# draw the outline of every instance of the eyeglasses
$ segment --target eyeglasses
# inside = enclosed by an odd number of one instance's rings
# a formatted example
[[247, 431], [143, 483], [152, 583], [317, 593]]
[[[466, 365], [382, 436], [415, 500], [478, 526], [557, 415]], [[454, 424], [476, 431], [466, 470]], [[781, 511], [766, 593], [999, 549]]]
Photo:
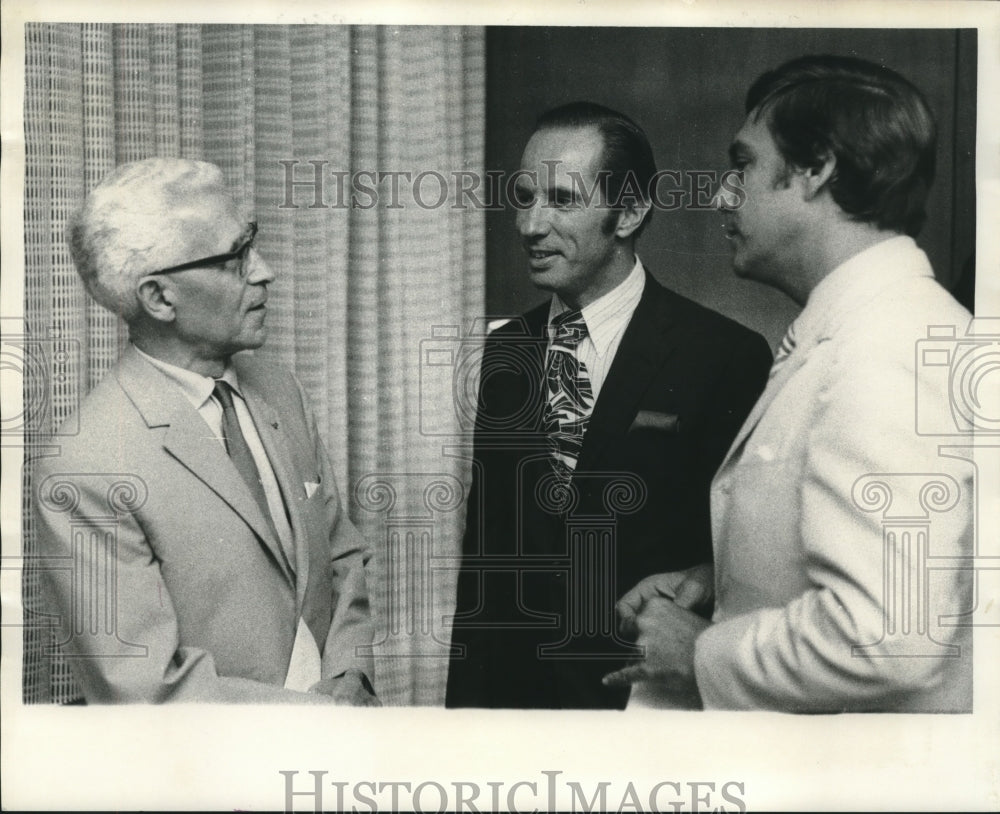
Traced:
[[237, 273], [240, 279], [245, 279], [249, 272], [249, 265], [246, 261], [249, 252], [252, 248], [258, 229], [258, 223], [252, 221], [246, 226], [249, 234], [245, 241], [240, 244], [236, 249], [230, 252], [211, 256], [146, 273], [150, 276], [177, 272], [199, 267], [221, 265], [235, 259], [240, 261]]

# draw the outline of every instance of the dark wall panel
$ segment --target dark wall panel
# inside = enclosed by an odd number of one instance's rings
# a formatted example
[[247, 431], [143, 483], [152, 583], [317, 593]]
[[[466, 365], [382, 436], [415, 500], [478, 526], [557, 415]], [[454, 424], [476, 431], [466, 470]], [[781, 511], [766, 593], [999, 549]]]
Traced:
[[[929, 205], [930, 219], [919, 239], [943, 283], [952, 285], [973, 248], [975, 95], [964, 91], [975, 77], [975, 33], [951, 30], [528, 28], [498, 27], [487, 31], [487, 167], [508, 172], [516, 170], [536, 116], [550, 107], [577, 99], [588, 99], [621, 110], [636, 119], [649, 134], [660, 169], [721, 171], [726, 168], [726, 148], [743, 119], [743, 99], [750, 82], [764, 71], [803, 53], [843, 53], [881, 62], [908, 77], [926, 94], [940, 125], [938, 175]], [[775, 345], [798, 308], [775, 290], [733, 277], [719, 214], [687, 207], [676, 211], [659, 211], [637, 245], [640, 257], [661, 282], [758, 330]], [[528, 283], [524, 257], [516, 237], [513, 209], [487, 213], [487, 306], [490, 314], [514, 314], [546, 298]]]

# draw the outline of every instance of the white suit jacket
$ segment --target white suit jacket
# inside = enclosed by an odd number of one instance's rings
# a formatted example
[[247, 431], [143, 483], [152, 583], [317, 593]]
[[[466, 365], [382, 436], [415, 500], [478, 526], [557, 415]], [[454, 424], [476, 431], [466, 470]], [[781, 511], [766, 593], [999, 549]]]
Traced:
[[797, 347], [773, 375], [712, 483], [712, 511], [717, 600], [714, 624], [696, 640], [695, 673], [705, 708], [799, 711], [958, 710], [971, 708], [971, 639], [958, 616], [972, 609], [970, 572], [932, 567], [972, 552], [972, 464], [937, 452], [943, 439], [916, 434], [917, 409], [926, 426], [953, 426], [946, 369], [924, 369], [918, 361], [917, 344], [934, 325], [952, 325], [963, 335], [971, 317], [935, 280], [925, 255], [910, 238], [897, 236], [862, 252], [832, 272], [815, 290], [795, 325]]

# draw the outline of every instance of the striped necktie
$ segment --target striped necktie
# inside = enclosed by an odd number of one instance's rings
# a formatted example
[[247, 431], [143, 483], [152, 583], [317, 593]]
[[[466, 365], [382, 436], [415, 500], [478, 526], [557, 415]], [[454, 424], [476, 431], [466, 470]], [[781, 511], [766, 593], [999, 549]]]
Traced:
[[259, 473], [251, 451], [243, 434], [235, 408], [229, 383], [221, 379], [216, 379], [213, 394], [223, 409], [222, 426], [226, 451], [259, 507], [275, 540], [281, 541], [273, 521]]
[[795, 321], [789, 325], [789, 326], [776, 352], [772, 366], [769, 374], [769, 378], [773, 378], [780, 367], [794, 351], [796, 346]]
[[586, 366], [575, 357], [574, 349], [588, 336], [587, 327], [580, 311], [567, 311], [553, 319], [550, 330], [552, 337], [547, 359], [546, 372], [547, 400], [543, 418], [545, 431], [548, 435], [553, 468], [561, 479], [568, 481], [575, 469], [595, 400]]

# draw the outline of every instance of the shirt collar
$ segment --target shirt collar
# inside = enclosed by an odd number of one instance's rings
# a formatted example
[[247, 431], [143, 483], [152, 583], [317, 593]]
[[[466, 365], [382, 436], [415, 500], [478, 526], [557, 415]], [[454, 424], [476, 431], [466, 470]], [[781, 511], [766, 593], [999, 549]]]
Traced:
[[[626, 279], [613, 289], [587, 305], [581, 311], [589, 337], [595, 348], [599, 357], [603, 357], [624, 323], [628, 321], [640, 301], [645, 285], [645, 271], [640, 259], [636, 256], [635, 264]], [[554, 318], [570, 309], [557, 295], [553, 295], [550, 305], [549, 318], [550, 325]]]
[[[149, 355], [133, 345], [140, 356], [160, 371], [177, 386], [195, 408], [199, 409], [211, 398], [215, 385], [214, 379], [166, 362]], [[242, 398], [236, 374], [231, 365], [227, 364], [223, 374], [220, 378], [224, 380], [230, 385], [234, 392]]]
[[925, 254], [910, 237], [901, 235], [884, 240], [853, 256], [829, 273], [811, 292], [805, 307], [795, 322], [796, 345], [812, 344], [826, 338], [840, 322], [843, 314], [869, 302], [883, 290], [902, 279], [910, 277], [933, 277], [933, 272]]

